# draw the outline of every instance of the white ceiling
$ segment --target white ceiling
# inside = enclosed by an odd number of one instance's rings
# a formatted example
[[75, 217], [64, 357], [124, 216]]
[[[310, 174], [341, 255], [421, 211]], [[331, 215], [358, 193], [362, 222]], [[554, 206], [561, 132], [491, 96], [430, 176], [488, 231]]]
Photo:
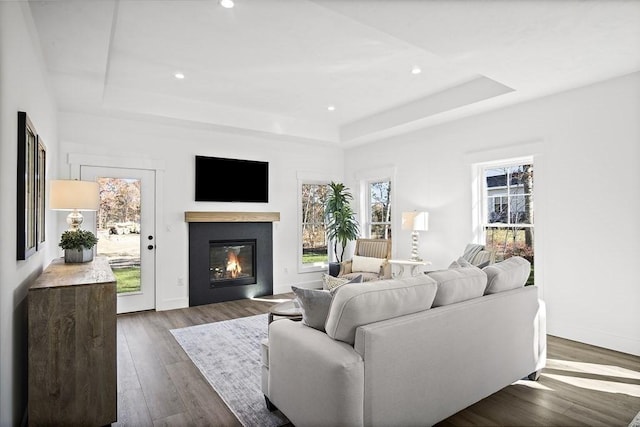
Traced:
[[[29, 2], [60, 110], [162, 120], [183, 120], [276, 138], [294, 137], [346, 147], [600, 81], [640, 70], [640, 0], [621, 1], [615, 0], [472, 0], [235, 0], [236, 8], [224, 10], [216, 0], [48, 0]], [[187, 76], [181, 81], [173, 77], [178, 70]], [[410, 73], [415, 65], [423, 69], [419, 75]]]

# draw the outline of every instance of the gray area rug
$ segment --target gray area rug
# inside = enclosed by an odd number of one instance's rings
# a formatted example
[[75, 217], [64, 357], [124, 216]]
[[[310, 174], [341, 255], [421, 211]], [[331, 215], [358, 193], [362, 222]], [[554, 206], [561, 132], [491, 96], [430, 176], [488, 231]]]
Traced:
[[631, 422], [628, 427], [640, 427], [640, 412], [638, 412], [638, 413]]
[[271, 412], [266, 409], [264, 397], [261, 388], [261, 340], [267, 337], [267, 314], [259, 315], [171, 330], [174, 337], [211, 385], [245, 427], [277, 427], [289, 422], [279, 411]]

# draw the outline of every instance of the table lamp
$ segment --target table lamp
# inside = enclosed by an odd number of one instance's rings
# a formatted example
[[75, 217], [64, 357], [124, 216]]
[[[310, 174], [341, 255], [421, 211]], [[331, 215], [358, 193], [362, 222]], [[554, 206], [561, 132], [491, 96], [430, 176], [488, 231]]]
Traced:
[[428, 230], [428, 219], [429, 215], [428, 212], [421, 212], [414, 211], [410, 212], [402, 212], [402, 229], [407, 230], [411, 230], [412, 242], [411, 256], [410, 261], [422, 261], [418, 254], [419, 232]]
[[97, 211], [99, 207], [99, 187], [97, 182], [90, 181], [68, 180], [56, 180], [51, 181], [50, 194], [50, 208], [53, 210], [71, 211], [66, 220], [69, 225], [69, 230], [78, 230], [83, 221], [83, 217], [80, 211]]

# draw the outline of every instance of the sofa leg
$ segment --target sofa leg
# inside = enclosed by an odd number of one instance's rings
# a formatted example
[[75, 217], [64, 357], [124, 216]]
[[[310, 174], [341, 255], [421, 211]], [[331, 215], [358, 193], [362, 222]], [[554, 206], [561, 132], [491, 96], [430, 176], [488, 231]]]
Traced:
[[538, 381], [539, 378], [541, 373], [541, 370], [539, 370], [529, 374], [527, 377], [528, 380], [534, 381]]
[[277, 409], [277, 408], [269, 399], [266, 395], [264, 396], [267, 409], [271, 412], [276, 411]]

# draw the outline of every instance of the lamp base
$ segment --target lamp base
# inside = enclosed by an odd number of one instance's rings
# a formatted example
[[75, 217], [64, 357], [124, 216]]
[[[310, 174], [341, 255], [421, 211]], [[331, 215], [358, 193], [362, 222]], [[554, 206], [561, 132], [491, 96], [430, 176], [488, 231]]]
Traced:
[[418, 231], [412, 231], [411, 236], [412, 234], [412, 247], [410, 260], [413, 261], [422, 261], [418, 254], [418, 245], [419, 235]]
[[69, 214], [66, 219], [67, 224], [69, 225], [69, 229], [72, 230], [78, 230], [80, 227], [83, 221], [83, 217], [81, 213], [76, 209]]

